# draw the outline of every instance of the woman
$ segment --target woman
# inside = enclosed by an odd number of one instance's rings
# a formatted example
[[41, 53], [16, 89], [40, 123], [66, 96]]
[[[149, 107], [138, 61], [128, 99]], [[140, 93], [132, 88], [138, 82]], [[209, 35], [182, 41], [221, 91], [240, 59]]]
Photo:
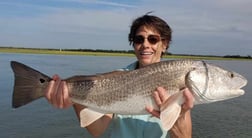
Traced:
[[[152, 138], [163, 137], [168, 137], [170, 132], [170, 137], [191, 137], [192, 133], [192, 128], [191, 121], [190, 110], [193, 106], [193, 98], [191, 94], [188, 89], [184, 89], [184, 94], [185, 102], [182, 106], [182, 111], [179, 118], [169, 132], [164, 131], [161, 126], [159, 116], [160, 115], [159, 111], [155, 111], [152, 107], [146, 107], [146, 109], [151, 115], [127, 115], [107, 114], [93, 123], [86, 127], [90, 134], [94, 136], [113, 137], [141, 137], [145, 138], [148, 137]], [[171, 39], [171, 30], [167, 23], [158, 17], [149, 15], [145, 15], [138, 18], [133, 21], [129, 35], [129, 41], [133, 46], [135, 54], [137, 58], [136, 62], [129, 65], [123, 70], [132, 70], [143, 67], [149, 65], [153, 63], [160, 62], [162, 56], [166, 51], [169, 47]], [[80, 111], [86, 107], [80, 105], [71, 103], [66, 85], [67, 84], [56, 75], [53, 76], [54, 81], [51, 81], [46, 91], [46, 97], [51, 104], [58, 108], [66, 108], [73, 105], [74, 108], [79, 119]], [[157, 86], [157, 90], [153, 92], [153, 97], [159, 107], [163, 102], [169, 98], [169, 97], [165, 89]]]

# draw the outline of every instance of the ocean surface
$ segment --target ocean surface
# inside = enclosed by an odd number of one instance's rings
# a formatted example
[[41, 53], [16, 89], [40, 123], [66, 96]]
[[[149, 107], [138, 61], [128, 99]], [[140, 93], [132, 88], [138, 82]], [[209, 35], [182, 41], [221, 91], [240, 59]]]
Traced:
[[[48, 55], [22, 54], [10, 54], [0, 53], [0, 112], [0, 138], [46, 138], [50, 137], [57, 138], [77, 138], [90, 137], [88, 133], [84, 129], [79, 127], [78, 121], [73, 109], [71, 108], [63, 110], [54, 108], [48, 104], [46, 100], [43, 98], [23, 107], [16, 109], [11, 108], [13, 85], [13, 74], [10, 65], [10, 61], [15, 60], [26, 64], [50, 76], [56, 73], [64, 78], [79, 74], [88, 75], [107, 72], [124, 67], [136, 60], [132, 57], [84, 56]], [[248, 79], [248, 83], [245, 88], [246, 94], [240, 97], [220, 102], [195, 106], [192, 110], [193, 130], [193, 138], [252, 138], [252, 74], [252, 61], [208, 61], [206, 62], [216, 64], [228, 69], [237, 71]]]

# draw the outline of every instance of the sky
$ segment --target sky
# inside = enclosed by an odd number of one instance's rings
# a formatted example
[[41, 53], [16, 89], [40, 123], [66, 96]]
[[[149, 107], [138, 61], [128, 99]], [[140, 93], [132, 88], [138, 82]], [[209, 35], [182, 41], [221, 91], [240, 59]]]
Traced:
[[63, 0], [0, 0], [0, 46], [22, 47], [29, 48], [90, 49], [119, 50], [130, 50], [134, 49], [128, 43], [128, 35], [132, 21], [136, 18], [152, 11], [152, 15], [155, 15], [165, 20], [173, 30], [173, 35], [172, 42], [169, 49], [169, 53], [176, 54], [213, 55], [223, 56], [226, 55], [238, 55], [245, 56], [252, 55], [252, 0], [155, 0]]

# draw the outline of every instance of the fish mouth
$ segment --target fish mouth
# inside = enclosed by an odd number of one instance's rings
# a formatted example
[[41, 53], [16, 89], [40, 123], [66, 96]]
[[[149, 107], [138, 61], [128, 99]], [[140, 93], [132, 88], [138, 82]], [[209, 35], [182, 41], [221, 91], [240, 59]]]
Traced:
[[236, 74], [237, 78], [236, 80], [237, 80], [235, 84], [234, 82], [231, 86], [232, 89], [239, 91], [241, 91], [239, 90], [245, 91], [241, 89], [246, 86], [248, 81], [247, 80], [246, 78], [241, 75], [237, 75]]
[[244, 81], [240, 81], [242, 82], [238, 85], [237, 86], [236, 88], [239, 89], [241, 89], [247, 85], [247, 80], [243, 77], [240, 78]]
[[244, 95], [245, 94], [245, 90], [243, 89], [242, 88], [247, 85], [247, 81], [245, 78], [244, 81], [243, 81], [238, 85], [234, 88], [233, 89], [233, 93], [236, 93], [238, 95]]
[[240, 88], [244, 87], [245, 86], [246, 86], [248, 81], [244, 78], [245, 80], [243, 84], [242, 84]]
[[238, 89], [237, 91], [242, 95], [246, 92], [242, 89]]
[[236, 88], [238, 89], [231, 90], [238, 94], [243, 95], [245, 92], [245, 90], [241, 88]]
[[241, 81], [239, 85], [237, 84], [236, 88], [234, 85], [233, 88], [232, 87], [230, 88], [233, 89], [232, 92], [232, 93], [238, 95], [236, 96], [244, 95], [245, 94], [245, 90], [242, 88], [246, 86], [248, 81], [243, 77], [240, 78], [244, 81]]

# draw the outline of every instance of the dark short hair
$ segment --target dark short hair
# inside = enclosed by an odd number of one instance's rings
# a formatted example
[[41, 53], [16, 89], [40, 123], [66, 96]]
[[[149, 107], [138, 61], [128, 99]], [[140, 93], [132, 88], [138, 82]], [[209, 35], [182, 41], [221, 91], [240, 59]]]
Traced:
[[137, 31], [140, 27], [144, 26], [152, 28], [158, 32], [162, 38], [167, 44], [167, 49], [169, 46], [170, 41], [171, 43], [172, 35], [172, 31], [170, 27], [165, 21], [160, 18], [156, 16], [146, 14], [142, 16], [135, 19], [132, 23], [129, 35], [128, 36], [128, 40], [130, 45], [133, 44], [133, 40], [135, 36]]

